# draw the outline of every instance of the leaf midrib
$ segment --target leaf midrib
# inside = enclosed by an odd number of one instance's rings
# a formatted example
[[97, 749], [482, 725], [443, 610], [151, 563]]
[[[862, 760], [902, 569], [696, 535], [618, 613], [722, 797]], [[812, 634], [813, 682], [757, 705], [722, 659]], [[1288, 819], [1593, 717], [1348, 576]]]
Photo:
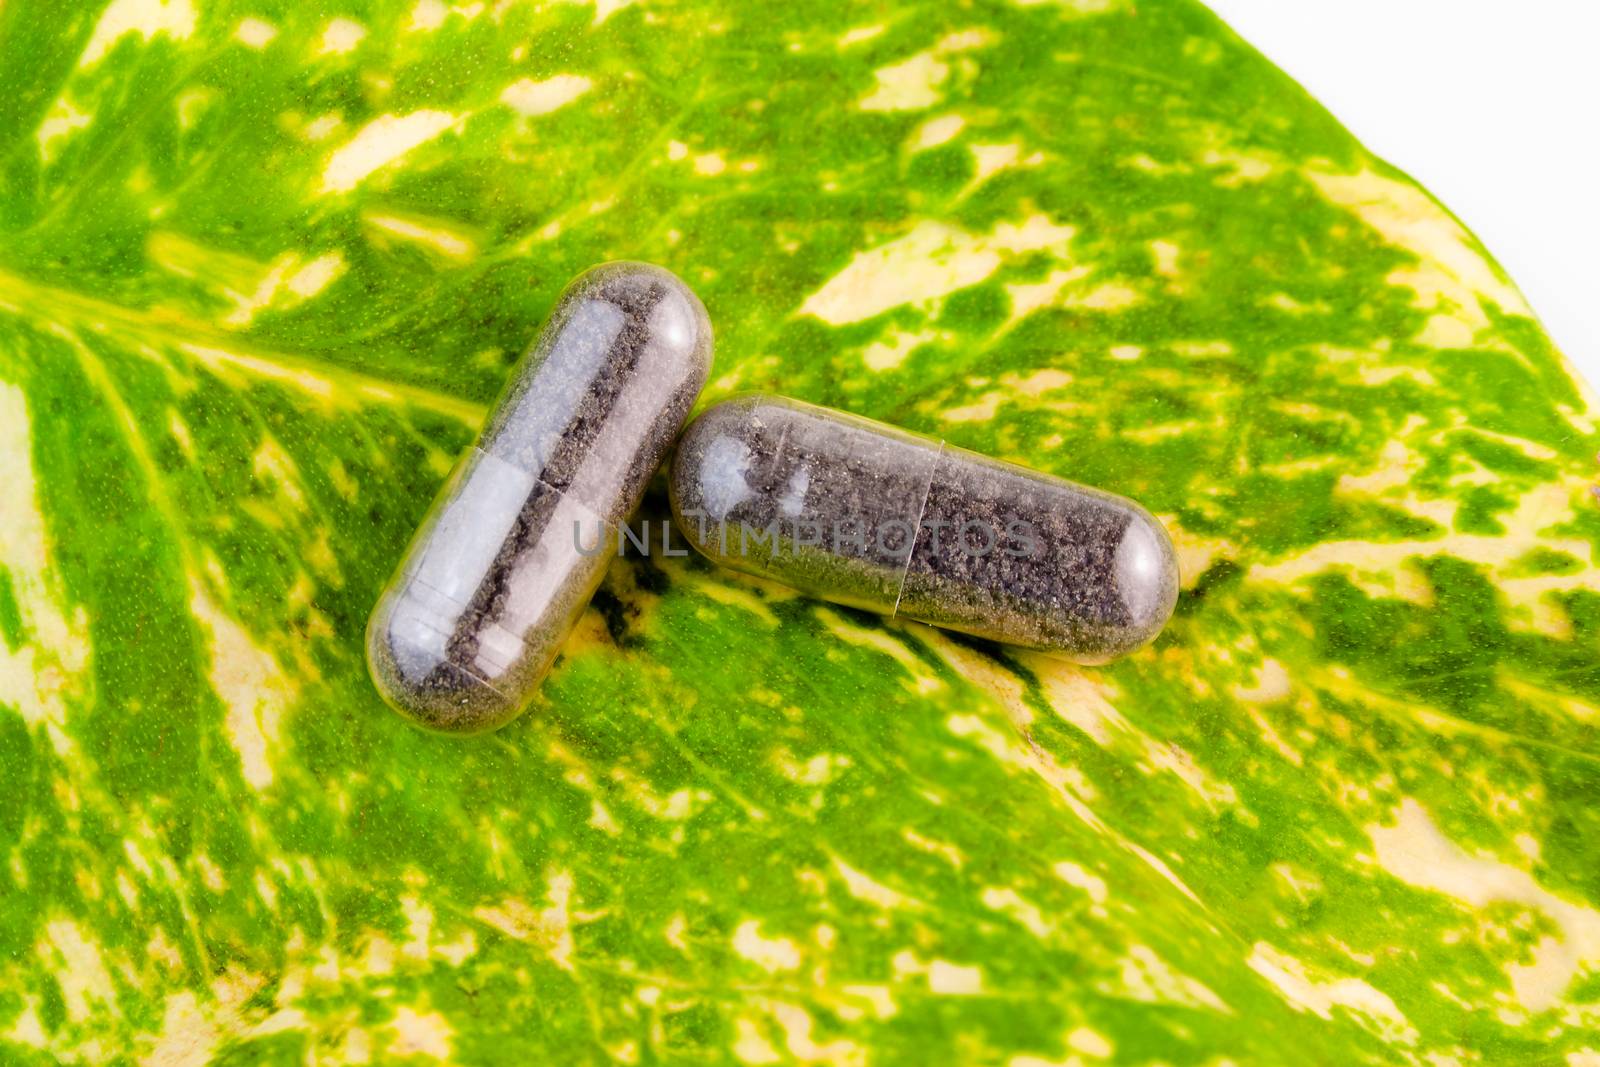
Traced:
[[272, 377], [251, 364], [265, 364], [281, 369], [286, 376], [307, 375], [322, 379], [346, 398], [368, 397], [368, 402], [377, 402], [382, 393], [389, 393], [406, 404], [447, 416], [476, 429], [488, 411], [484, 405], [407, 381], [359, 371], [333, 361], [258, 345], [238, 333], [229, 332], [166, 306], [134, 308], [69, 289], [40, 284], [24, 276], [0, 268], [0, 292], [14, 298], [0, 302], [0, 309], [18, 319], [31, 320], [47, 328], [52, 324], [95, 334], [135, 337], [197, 365], [205, 362], [192, 349], [200, 348], [228, 355], [233, 366], [256, 377]]

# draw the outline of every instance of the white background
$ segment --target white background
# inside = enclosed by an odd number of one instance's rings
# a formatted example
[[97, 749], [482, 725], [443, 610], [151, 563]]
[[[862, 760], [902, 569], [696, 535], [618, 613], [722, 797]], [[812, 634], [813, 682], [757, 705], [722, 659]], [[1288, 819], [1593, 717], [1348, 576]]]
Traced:
[[1589, 382], [1600, 388], [1600, 53], [1600, 4], [1593, 0], [1205, 0], [1232, 28], [1306, 88], [1374, 153], [1411, 175], [1455, 213], [1482, 240], [1530, 302], [1558, 346], [1578, 365]]

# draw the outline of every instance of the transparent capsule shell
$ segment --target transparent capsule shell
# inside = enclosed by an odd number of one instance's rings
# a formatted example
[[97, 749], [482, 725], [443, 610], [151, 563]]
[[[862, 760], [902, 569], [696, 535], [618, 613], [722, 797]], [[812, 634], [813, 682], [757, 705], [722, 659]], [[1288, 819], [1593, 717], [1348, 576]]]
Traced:
[[676, 275], [645, 263], [615, 262], [592, 268], [568, 285], [535, 343], [517, 363], [476, 444], [466, 452], [441, 489], [369, 619], [366, 642], [369, 671], [384, 701], [422, 727], [456, 734], [500, 727], [524, 709], [596, 590], [616, 549], [618, 534], [690, 411], [710, 369], [713, 331], [701, 302]]
[[707, 408], [683, 433], [672, 462], [669, 487], [674, 517], [686, 540], [714, 562], [786, 584], [823, 599], [888, 615], [899, 615], [998, 642], [1046, 651], [1082, 663], [1105, 663], [1154, 640], [1172, 613], [1180, 587], [1176, 555], [1166, 530], [1146, 509], [1127, 499], [856, 416], [778, 397], [753, 394]]

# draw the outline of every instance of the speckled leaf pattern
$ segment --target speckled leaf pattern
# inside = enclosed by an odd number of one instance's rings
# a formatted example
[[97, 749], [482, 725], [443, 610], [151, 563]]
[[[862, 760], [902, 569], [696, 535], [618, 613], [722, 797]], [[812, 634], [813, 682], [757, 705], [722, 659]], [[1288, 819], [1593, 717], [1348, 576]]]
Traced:
[[[1413, 183], [1367, 154], [1301, 91], [1190, 0], [863, 3], [165, 0], [4, 0], [0, 29], [0, 1061], [243, 1062], [1007, 1064], [1600, 1063], [1600, 509], [1592, 498], [1600, 409], [1477, 241]], [[1086, 669], [820, 603], [659, 550], [615, 565], [534, 710], [499, 734], [459, 741], [421, 734], [379, 704], [360, 659], [366, 612], [445, 473], [567, 279], [618, 256], [662, 262], [697, 286], [719, 330], [710, 398], [758, 388], [846, 409], [1138, 498], [1170, 525], [1185, 569], [1178, 616], [1157, 644], [1107, 669]], [[658, 489], [640, 518], [666, 517]]]

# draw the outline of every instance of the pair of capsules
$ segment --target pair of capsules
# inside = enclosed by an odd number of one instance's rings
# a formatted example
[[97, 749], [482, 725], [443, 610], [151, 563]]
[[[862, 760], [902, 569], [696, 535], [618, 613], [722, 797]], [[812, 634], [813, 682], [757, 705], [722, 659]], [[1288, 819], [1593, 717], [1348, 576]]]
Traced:
[[1153, 640], [1172, 612], [1179, 585], [1171, 541], [1157, 520], [1134, 502], [858, 417], [772, 396], [740, 396], [709, 408], [677, 439], [711, 368], [712, 330], [703, 305], [681, 280], [657, 266], [620, 262], [594, 267], [568, 286], [534, 345], [519, 362], [476, 443], [462, 458], [436, 499], [368, 622], [367, 655], [372, 676], [385, 701], [423, 727], [460, 734], [494, 729], [523, 710], [601, 581], [623, 526], [676, 438], [668, 488], [676, 526], [696, 549], [718, 563], [790, 585], [823, 599], [1092, 663], [1105, 662]]

